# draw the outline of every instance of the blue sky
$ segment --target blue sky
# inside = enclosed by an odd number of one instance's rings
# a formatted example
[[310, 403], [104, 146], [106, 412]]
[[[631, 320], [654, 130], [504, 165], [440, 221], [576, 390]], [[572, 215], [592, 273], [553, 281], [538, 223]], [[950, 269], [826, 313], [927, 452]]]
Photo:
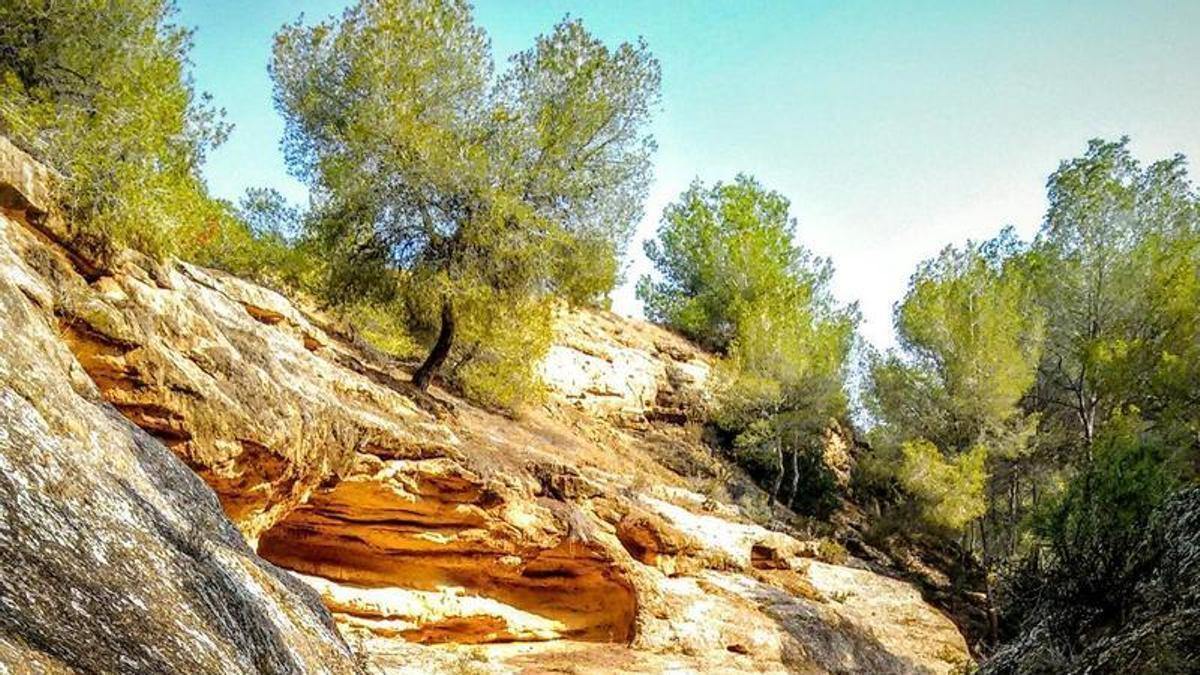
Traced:
[[[1135, 152], [1146, 161], [1179, 152], [1200, 159], [1200, 1], [982, 2], [755, 1], [479, 0], [475, 18], [490, 33], [498, 63], [569, 13], [612, 44], [644, 35], [663, 67], [663, 104], [653, 128], [660, 147], [646, 215], [630, 248], [629, 282], [614, 293], [614, 308], [627, 315], [640, 313], [631, 283], [648, 269], [639, 240], [652, 235], [663, 207], [697, 177], [710, 182], [747, 171], [791, 199], [802, 244], [835, 263], [834, 291], [843, 302], [859, 301], [864, 317], [863, 334], [878, 346], [892, 345], [891, 310], [915, 265], [949, 243], [987, 237], [1009, 223], [1025, 236], [1034, 233], [1044, 210], [1044, 181], [1060, 160], [1081, 153], [1088, 138], [1131, 135]], [[305, 188], [287, 176], [278, 144], [283, 125], [273, 109], [267, 65], [273, 32], [303, 12], [312, 20], [340, 10], [344, 2], [329, 0], [180, 0], [180, 22], [196, 28], [193, 74], [198, 88], [211, 93], [236, 127], [228, 142], [211, 154], [204, 173], [217, 196], [235, 199], [250, 186], [272, 186], [302, 202]]]

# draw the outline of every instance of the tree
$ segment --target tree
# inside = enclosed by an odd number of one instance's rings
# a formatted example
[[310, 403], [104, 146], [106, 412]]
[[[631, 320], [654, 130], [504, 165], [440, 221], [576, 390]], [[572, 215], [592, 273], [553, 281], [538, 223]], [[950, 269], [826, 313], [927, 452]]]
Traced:
[[197, 172], [206, 150], [220, 141], [226, 131], [217, 112], [193, 91], [184, 72], [191, 33], [168, 22], [175, 8], [169, 0], [72, 0], [65, 2], [10, 0], [0, 4], [0, 131], [58, 170], [61, 176], [60, 198], [81, 238], [88, 238], [102, 255], [111, 243], [130, 244], [154, 254], [176, 253], [201, 245], [228, 216], [207, 197]]
[[951, 533], [966, 527], [963, 542], [988, 569], [1005, 572], [1002, 614], [1013, 620], [1065, 613], [1100, 622], [1121, 611], [1120, 594], [1134, 587], [1140, 570], [1136, 546], [1154, 508], [1196, 468], [1200, 367], [1200, 204], [1181, 155], [1143, 166], [1129, 152], [1127, 139], [1091, 142], [1083, 156], [1063, 162], [1048, 180], [1049, 208], [1035, 242], [1024, 245], [1008, 232], [986, 245], [949, 250], [919, 268], [895, 316], [902, 352], [874, 359], [866, 401], [874, 419], [872, 464], [919, 503], [927, 520]]
[[1150, 410], [1162, 402], [1134, 401], [1138, 392], [1148, 393], [1153, 374], [1190, 349], [1180, 330], [1194, 321], [1195, 273], [1200, 230], [1200, 204], [1187, 177], [1185, 159], [1179, 155], [1144, 168], [1129, 152], [1127, 137], [1115, 142], [1092, 140], [1084, 156], [1063, 162], [1048, 182], [1049, 208], [1031, 258], [1039, 287], [1038, 294], [1048, 325], [1045, 353], [1039, 371], [1037, 403], [1046, 409], [1047, 419], [1075, 433], [1081, 447], [1088, 453], [1103, 419], [1130, 402], [1151, 403]]
[[[1027, 420], [1018, 405], [1033, 384], [1045, 328], [1033, 300], [1032, 287], [1022, 266], [1021, 247], [1010, 229], [995, 239], [959, 249], [948, 247], [936, 258], [922, 263], [911, 279], [908, 292], [895, 311], [895, 322], [901, 350], [872, 363], [866, 402], [879, 425], [872, 431], [873, 446], [884, 456], [884, 471], [895, 474], [902, 485], [922, 502], [931, 521], [957, 531], [985, 513], [987, 493], [975, 487], [987, 462], [994, 470], [1000, 461], [1017, 459], [1024, 452], [1033, 419]], [[970, 495], [977, 503], [946, 507], [945, 500], [960, 501]], [[957, 476], [965, 481], [958, 487], [943, 484]], [[973, 516], [944, 517], [946, 511]]]
[[[943, 424], [909, 423], [900, 433], [911, 437], [924, 436], [944, 448], [964, 449], [995, 436], [1017, 411], [1016, 404], [1033, 383], [1040, 352], [1044, 324], [1034, 307], [1032, 289], [1019, 261], [1021, 246], [1010, 229], [984, 244], [969, 243], [962, 249], [947, 247], [938, 257], [921, 264], [910, 280], [908, 292], [895, 311], [895, 324], [900, 345], [908, 361], [896, 357], [880, 367], [893, 371], [880, 373], [886, 379], [930, 389], [924, 396], [926, 405], [918, 414], [928, 416], [931, 408], [940, 408]], [[913, 411], [894, 406], [882, 411], [884, 417], [898, 423]], [[907, 369], [918, 371], [900, 375], [894, 371]]]
[[831, 488], [831, 482], [806, 470], [820, 463], [811, 461], [814, 441], [831, 419], [845, 413], [844, 370], [857, 319], [856, 307], [838, 307], [828, 287], [833, 268], [828, 261], [816, 258], [795, 242], [795, 226], [786, 198], [759, 185], [752, 177], [741, 175], [732, 182], [705, 186], [696, 182], [665, 210], [656, 239], [646, 243], [646, 252], [659, 273], [659, 280], [644, 276], [637, 289], [651, 319], [677, 330], [724, 355], [714, 422], [729, 438], [737, 459], [765, 483], [772, 498], [786, 495], [788, 504], [824, 504], [828, 500], [799, 498], [800, 481]]
[[[915, 499], [927, 523], [949, 534], [960, 534], [976, 526], [982, 562], [988, 573], [987, 596], [992, 597], [991, 571], [1000, 556], [999, 542], [1015, 540], [1011, 533], [1019, 520], [1011, 508], [1006, 523], [998, 517], [997, 497], [1015, 489], [1016, 467], [1026, 454], [1037, 416], [1027, 417], [1018, 405], [1033, 384], [1041, 349], [1043, 326], [1023, 264], [1022, 247], [1009, 228], [983, 245], [970, 242], [960, 250], [949, 246], [937, 257], [921, 264], [910, 280], [908, 292], [895, 309], [895, 323], [901, 350], [872, 363], [867, 401], [880, 425], [871, 431], [875, 468], [894, 478]], [[997, 631], [994, 614], [989, 628], [993, 638]]]
[[743, 174], [730, 183], [718, 183], [710, 188], [697, 181], [665, 210], [655, 239], [645, 242], [645, 251], [661, 278], [642, 277], [637, 290], [650, 319], [673, 328], [712, 349], [725, 353], [759, 314], [765, 320], [785, 314], [778, 308], [794, 306], [802, 313], [812, 305], [817, 312], [829, 310], [827, 287], [832, 270], [828, 261], [813, 258], [809, 252], [794, 243], [795, 223], [789, 216], [789, 201], [777, 192], [766, 190], [751, 177]]
[[948, 459], [937, 446], [923, 438], [903, 443], [900, 448], [902, 458], [896, 474], [903, 487], [922, 502], [925, 517], [934, 525], [955, 532], [961, 531], [986, 513], [987, 505], [985, 490], [988, 476], [986, 466], [988, 451], [985, 445], [977, 445]]
[[529, 49], [513, 57], [506, 72], [494, 78], [488, 42], [464, 0], [362, 0], [339, 17], [310, 27], [295, 23], [278, 33], [272, 67], [277, 105], [288, 123], [284, 146], [292, 172], [310, 182], [315, 200], [308, 227], [330, 253], [332, 297], [354, 297], [404, 286], [435, 298], [436, 341], [412, 381], [425, 389], [449, 357], [468, 304], [478, 312], [475, 322], [502, 316], [507, 308], [554, 295], [578, 302], [595, 300], [615, 285], [618, 259], [639, 216], [648, 181], [653, 141], [645, 129], [659, 94], [660, 69], [643, 41], [610, 49], [586, 31], [579, 20], [564, 20]]
[[1039, 305], [1047, 318], [1046, 345], [1027, 406], [1041, 415], [1036, 442], [1055, 458], [1062, 485], [1033, 501], [1030, 523], [1031, 547], [1009, 577], [1004, 612], [1014, 621], [1054, 615], [1082, 616], [1082, 625], [1124, 615], [1124, 600], [1134, 591], [1144, 570], [1141, 542], [1152, 511], [1196, 471], [1200, 448], [1196, 435], [1200, 346], [1200, 202], [1180, 154], [1145, 166], [1132, 156], [1127, 138], [1114, 141], [1092, 140], [1082, 156], [1063, 162], [1048, 181], [1050, 208], [1028, 259]]
[[880, 426], [878, 432], [896, 445], [922, 437], [947, 452], [960, 452], [1004, 435], [1023, 395], [1033, 386], [1045, 326], [1036, 309], [1031, 285], [1021, 265], [1021, 246], [1010, 229], [984, 244], [969, 243], [962, 249], [948, 247], [937, 257], [921, 264], [910, 280], [908, 292], [895, 309], [895, 323], [901, 351], [873, 363], [867, 400]]

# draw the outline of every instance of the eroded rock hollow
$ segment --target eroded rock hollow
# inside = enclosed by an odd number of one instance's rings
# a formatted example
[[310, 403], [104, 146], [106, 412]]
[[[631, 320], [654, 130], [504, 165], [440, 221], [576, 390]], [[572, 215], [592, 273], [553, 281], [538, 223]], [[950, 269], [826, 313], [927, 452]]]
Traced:
[[555, 528], [552, 511], [534, 503], [513, 505], [454, 462], [445, 459], [391, 460], [363, 457], [357, 474], [317, 493], [260, 538], [259, 555], [303, 575], [324, 593], [329, 605], [348, 625], [420, 643], [475, 643], [569, 639], [627, 643], [633, 635], [636, 596], [628, 579], [617, 569], [605, 548]]

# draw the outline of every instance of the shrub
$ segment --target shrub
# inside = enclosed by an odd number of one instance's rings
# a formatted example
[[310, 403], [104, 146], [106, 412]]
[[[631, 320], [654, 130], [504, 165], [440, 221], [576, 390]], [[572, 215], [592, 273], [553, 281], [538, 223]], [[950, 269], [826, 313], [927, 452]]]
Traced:
[[[447, 377], [469, 399], [480, 404], [512, 412], [541, 401], [545, 395], [539, 372], [540, 362], [550, 347], [553, 336], [553, 304], [545, 299], [516, 296], [506, 301], [495, 297], [496, 293], [487, 287], [477, 287], [473, 293], [461, 297], [456, 307], [459, 317], [459, 339], [451, 356]], [[495, 307], [506, 306], [506, 311], [496, 312]]]
[[899, 481], [909, 493], [915, 496], [921, 505], [924, 518], [931, 524], [952, 531], [961, 531], [965, 526], [983, 515], [987, 507], [984, 494], [987, 477], [986, 466], [987, 452], [984, 446], [976, 446], [969, 451], [947, 460], [934, 444], [922, 440], [904, 443], [901, 448], [902, 459], [897, 475]]
[[168, 0], [129, 0], [118, 2], [96, 0], [50, 3], [39, 0], [10, 0], [0, 6], [0, 131], [60, 172], [59, 199], [68, 212], [78, 246], [102, 258], [117, 244], [127, 244], [157, 257], [203, 246], [220, 237], [229, 222], [225, 208], [209, 199], [197, 171], [206, 150], [222, 140], [227, 130], [203, 96], [197, 97], [184, 73], [191, 33], [169, 23], [174, 7]]
[[820, 538], [817, 543], [816, 558], [821, 561], [831, 564], [840, 565], [844, 564], [849, 558], [849, 553], [843, 545], [833, 539], [827, 538]]
[[1130, 554], [1143, 532], [1151, 514], [1169, 495], [1176, 484], [1177, 471], [1173, 465], [1171, 454], [1155, 435], [1147, 432], [1136, 418], [1117, 416], [1096, 441], [1093, 459], [1068, 486], [1064, 493], [1035, 514], [1032, 530], [1048, 546], [1052, 559], [1052, 569], [1060, 572], [1072, 593], [1097, 600], [1109, 600], [1113, 588], [1122, 588], [1128, 582], [1134, 560]]
[[1013, 624], [1054, 611], [1095, 614], [1120, 613], [1141, 574], [1143, 561], [1138, 549], [1153, 513], [1178, 486], [1181, 473], [1176, 455], [1134, 415], [1116, 414], [1097, 437], [1092, 458], [1067, 485], [1061, 494], [1045, 503], [1031, 518], [1031, 528], [1036, 538], [1036, 548], [1006, 576], [1000, 607], [1008, 623]]
[[421, 357], [425, 348], [412, 335], [405, 320], [406, 314], [405, 309], [396, 302], [384, 303], [360, 302], [343, 307], [344, 316], [359, 334], [364, 339], [373, 347], [388, 355], [401, 360], [413, 360]]

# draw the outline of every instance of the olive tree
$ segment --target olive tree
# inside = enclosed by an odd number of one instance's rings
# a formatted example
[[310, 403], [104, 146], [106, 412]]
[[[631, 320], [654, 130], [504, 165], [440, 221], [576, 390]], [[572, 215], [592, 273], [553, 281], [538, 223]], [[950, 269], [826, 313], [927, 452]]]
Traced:
[[617, 282], [619, 258], [641, 212], [655, 144], [646, 129], [659, 95], [660, 68], [643, 41], [611, 48], [590, 34], [579, 20], [564, 20], [496, 73], [488, 41], [465, 0], [361, 0], [338, 17], [310, 26], [295, 22], [278, 33], [272, 65], [277, 106], [286, 118], [285, 151], [292, 171], [312, 185], [313, 207], [307, 226], [328, 253], [330, 294], [343, 299], [404, 288], [433, 307], [436, 340], [412, 382], [425, 389], [447, 360], [463, 320], [486, 323], [538, 298], [561, 297], [578, 302], [597, 300]]

